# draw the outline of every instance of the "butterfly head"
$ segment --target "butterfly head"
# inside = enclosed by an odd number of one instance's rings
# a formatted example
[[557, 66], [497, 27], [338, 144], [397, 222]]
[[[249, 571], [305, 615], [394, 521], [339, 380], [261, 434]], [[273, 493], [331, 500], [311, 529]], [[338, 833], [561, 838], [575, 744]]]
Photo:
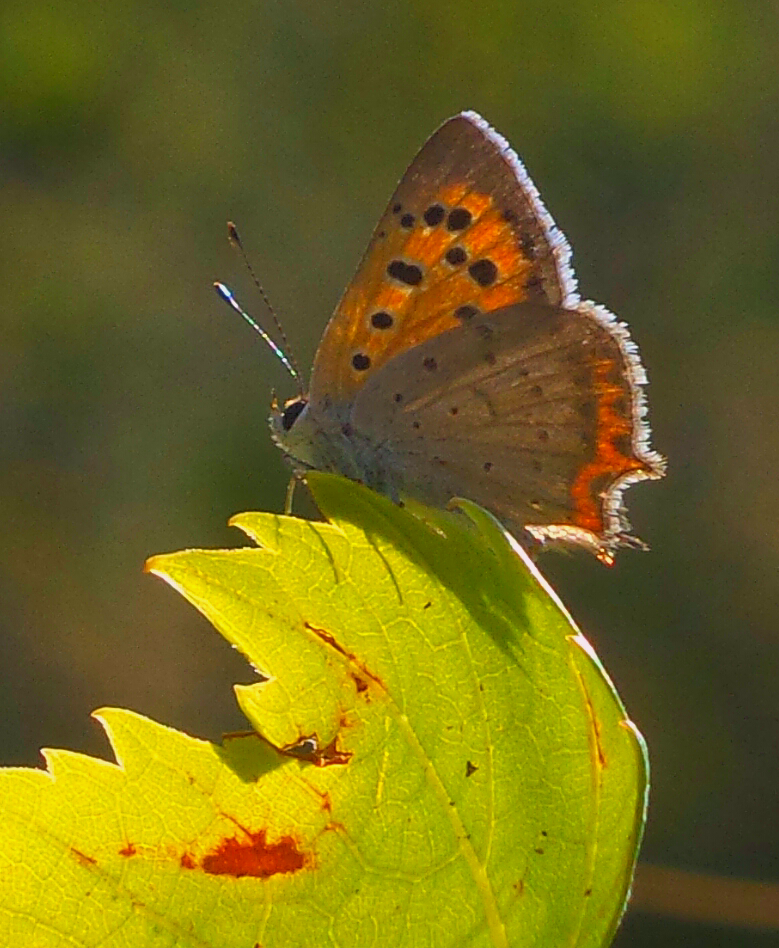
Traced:
[[271, 405], [269, 423], [273, 440], [295, 466], [309, 468], [317, 466], [314, 455], [314, 441], [311, 421], [309, 413], [309, 400], [307, 395], [297, 395], [280, 404], [274, 394]]
[[278, 415], [278, 425], [283, 432], [289, 432], [308, 405], [308, 398], [303, 395], [298, 395], [285, 401], [283, 408], [279, 409], [277, 402], [274, 407], [275, 411]]

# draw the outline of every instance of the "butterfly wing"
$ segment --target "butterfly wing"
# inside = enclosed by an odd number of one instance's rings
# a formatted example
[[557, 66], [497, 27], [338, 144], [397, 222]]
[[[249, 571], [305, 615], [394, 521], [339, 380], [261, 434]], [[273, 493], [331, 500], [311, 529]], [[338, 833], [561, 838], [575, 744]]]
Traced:
[[441, 507], [453, 497], [463, 495], [492, 511], [519, 538], [526, 528], [539, 539], [585, 545], [608, 561], [615, 546], [630, 542], [621, 502], [621, 491], [633, 481], [662, 476], [662, 460], [648, 448], [641, 384], [646, 380], [626, 331], [607, 311], [585, 303], [574, 309], [527, 303], [509, 306], [425, 341], [391, 360], [368, 381], [355, 400], [351, 418], [354, 429], [374, 446], [386, 490]]
[[578, 300], [569, 264], [570, 248], [544, 208], [536, 190], [511, 147], [474, 112], [465, 112], [447, 121], [423, 147], [406, 172], [379, 223], [356, 274], [329, 323], [315, 357], [310, 392], [313, 403], [349, 402], [366, 381], [394, 356], [460, 324], [468, 318], [523, 300], [573, 306]]

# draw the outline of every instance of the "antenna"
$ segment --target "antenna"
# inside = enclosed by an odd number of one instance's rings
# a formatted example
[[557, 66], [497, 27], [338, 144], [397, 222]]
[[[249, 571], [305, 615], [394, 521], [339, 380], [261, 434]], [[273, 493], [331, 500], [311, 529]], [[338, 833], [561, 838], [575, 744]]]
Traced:
[[258, 279], [246, 253], [236, 226], [231, 220], [227, 224], [229, 242], [240, 253], [249, 273], [259, 292], [273, 320], [275, 326], [280, 335], [285, 350], [289, 353], [288, 360], [294, 370], [295, 376], [299, 381], [301, 374], [297, 362], [283, 327], [262, 285]]
[[282, 350], [261, 326], [240, 306], [231, 290], [224, 284], [218, 281], [213, 284], [218, 295], [240, 315], [262, 338], [281, 362], [298, 385], [301, 395], [304, 393], [299, 373]]

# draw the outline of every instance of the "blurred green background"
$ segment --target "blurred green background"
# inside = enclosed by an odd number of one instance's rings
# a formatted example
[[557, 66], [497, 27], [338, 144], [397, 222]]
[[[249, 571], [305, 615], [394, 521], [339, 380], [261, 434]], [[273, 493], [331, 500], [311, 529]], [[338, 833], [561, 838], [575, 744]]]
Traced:
[[[225, 220], [233, 219], [305, 365], [400, 174], [425, 138], [447, 117], [464, 108], [478, 109], [518, 149], [552, 213], [571, 241], [583, 295], [605, 303], [629, 323], [649, 371], [654, 445], [670, 458], [667, 480], [632, 488], [627, 497], [635, 530], [653, 546], [648, 555], [625, 551], [610, 571], [586, 555], [544, 557], [542, 565], [601, 655], [650, 747], [654, 789], [643, 857], [650, 862], [769, 881], [779, 877], [779, 689], [779, 525], [775, 481], [779, 460], [779, 324], [775, 286], [779, 266], [779, 6], [745, 0], [638, 0], [448, 3], [432, 0], [370, 2], [43, 2], [6, 0], [0, 9], [0, 276], [3, 292], [0, 500], [4, 526], [0, 557], [0, 762], [38, 766], [40, 746], [62, 746], [105, 755], [108, 747], [88, 713], [104, 703], [127, 706], [195, 734], [212, 738], [245, 726], [230, 691], [233, 681], [252, 681], [251, 669], [175, 593], [140, 571], [147, 555], [190, 546], [239, 545], [240, 535], [224, 526], [229, 515], [247, 509], [281, 510], [288, 475], [264, 422], [272, 386], [292, 395], [281, 369], [248, 328], [214, 297], [210, 281], [223, 278], [260, 317], [264, 310], [225, 234]], [[768, 945], [773, 935], [682, 924], [632, 912], [618, 945]]]

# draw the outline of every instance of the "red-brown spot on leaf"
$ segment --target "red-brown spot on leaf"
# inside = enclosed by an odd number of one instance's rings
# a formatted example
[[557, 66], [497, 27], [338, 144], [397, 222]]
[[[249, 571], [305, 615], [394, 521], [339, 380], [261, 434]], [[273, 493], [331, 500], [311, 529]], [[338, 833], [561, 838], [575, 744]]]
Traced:
[[318, 757], [314, 762], [317, 766], [328, 766], [334, 764], [346, 764], [351, 760], [352, 752], [340, 750], [337, 746], [337, 738], [334, 738], [320, 753]]
[[136, 855], [137, 850], [134, 844], [129, 841], [123, 848], [119, 850], [119, 855], [125, 857], [130, 857]]
[[318, 739], [315, 735], [308, 737], [302, 737], [290, 744], [282, 746], [279, 750], [282, 754], [301, 760], [313, 762], [318, 752]]
[[246, 876], [266, 878], [279, 873], [288, 873], [302, 869], [306, 861], [304, 854], [299, 850], [296, 842], [290, 835], [282, 836], [276, 843], [268, 843], [266, 832], [263, 828], [255, 833], [247, 832], [245, 837], [241, 838], [234, 836], [223, 840], [214, 851], [204, 856], [202, 860], [202, 867], [208, 874], [225, 874], [238, 878]]
[[598, 718], [596, 709], [593, 704], [589, 693], [583, 683], [582, 684], [586, 703], [589, 716], [593, 731], [594, 744], [600, 766], [604, 768], [608, 766], [607, 759], [601, 741], [601, 724]]
[[[281, 748], [281, 753], [306, 761], [320, 767], [328, 766], [334, 764], [347, 764], [351, 759], [353, 753], [340, 750], [337, 745], [337, 735], [327, 746], [319, 748], [319, 739], [315, 736], [302, 738], [294, 743]], [[345, 722], [341, 721], [342, 727]]]
[[242, 739], [251, 738], [261, 739], [257, 732], [250, 730], [242, 730], [240, 731], [227, 732], [222, 735], [223, 742]]
[[318, 628], [306, 621], [303, 624], [305, 629], [314, 634], [353, 664], [360, 670], [361, 674], [375, 683], [384, 690], [386, 690], [385, 686], [378, 676], [369, 670], [357, 657], [354, 653], [349, 652], [337, 642], [333, 635], [324, 629]]
[[324, 791], [304, 779], [304, 783], [310, 792], [319, 799], [322, 810], [327, 813], [332, 813], [332, 800], [328, 791]]
[[367, 691], [368, 685], [366, 681], [358, 675], [354, 674], [352, 676], [357, 692], [361, 694]]
[[93, 866], [97, 864], [97, 860], [94, 858], [85, 854], [74, 847], [70, 847], [70, 852], [82, 865], [89, 866]]
[[196, 869], [196, 864], [193, 858], [189, 853], [185, 852], [180, 859], [180, 864], [182, 868], [187, 869]]
[[345, 657], [349, 657], [349, 656], [345, 649], [339, 645], [333, 635], [325, 630], [311, 625], [309, 622], [305, 621], [304, 626], [307, 630], [313, 633]]

